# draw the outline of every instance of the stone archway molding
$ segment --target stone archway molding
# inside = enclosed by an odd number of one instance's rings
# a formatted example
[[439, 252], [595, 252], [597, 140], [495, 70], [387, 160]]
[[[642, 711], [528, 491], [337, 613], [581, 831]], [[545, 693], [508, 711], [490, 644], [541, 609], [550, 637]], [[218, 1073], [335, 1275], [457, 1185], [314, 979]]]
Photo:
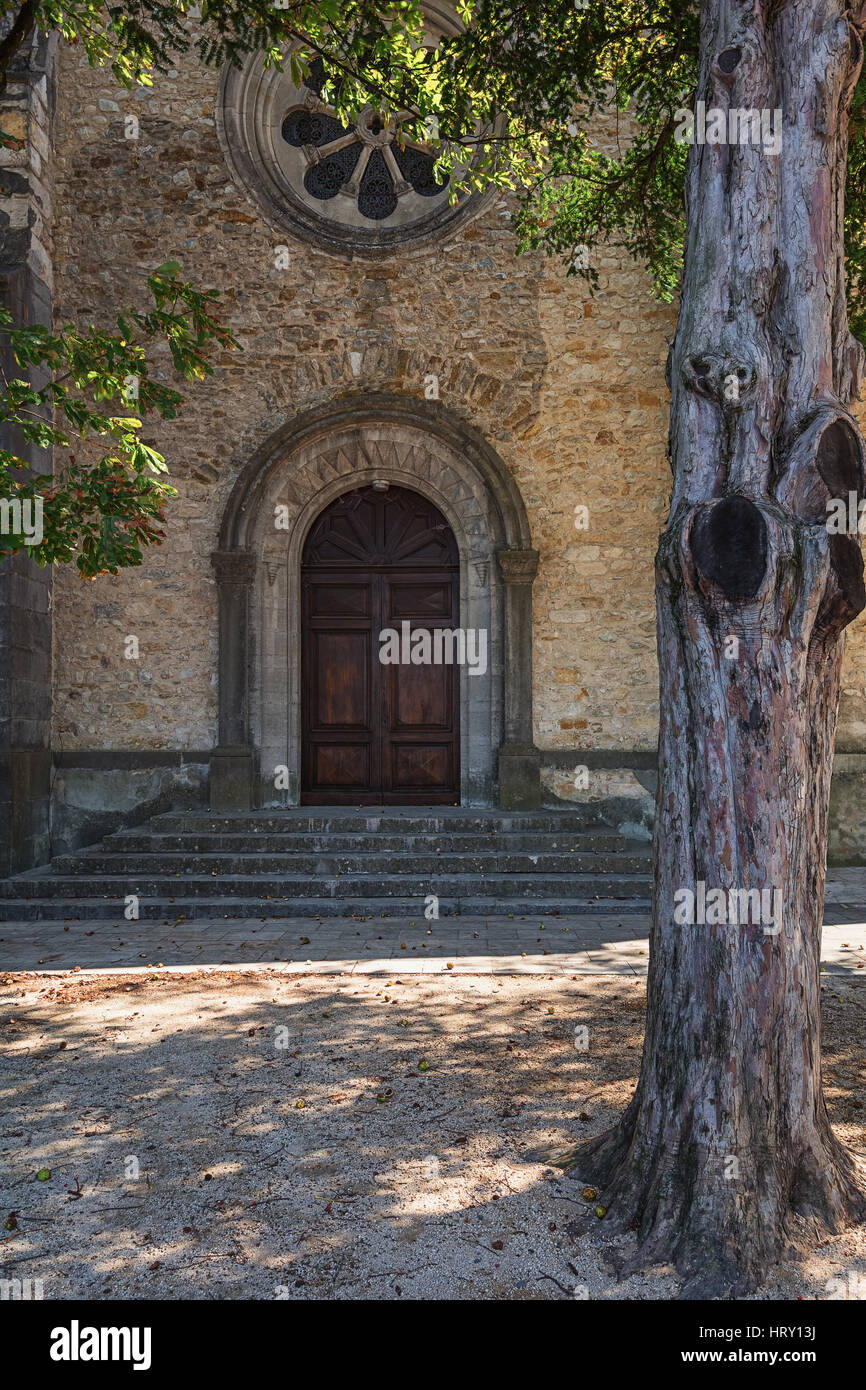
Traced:
[[[212, 556], [219, 592], [219, 741], [211, 763], [211, 805], [214, 810], [245, 809], [257, 804], [296, 804], [300, 787], [299, 571], [302, 543], [316, 516], [340, 493], [379, 479], [415, 489], [440, 506], [456, 536], [461, 558], [461, 624], [489, 628], [494, 657], [486, 680], [462, 681], [461, 739], [465, 758], [460, 791], [465, 804], [491, 804], [496, 800], [513, 810], [540, 805], [540, 756], [533, 742], [531, 656], [532, 583], [538, 564], [522, 499], [506, 465], [481, 435], [441, 403], [382, 393], [351, 396], [307, 411], [276, 431], [256, 452], [237, 479], [225, 509], [217, 551]], [[273, 766], [288, 768], [288, 783], [283, 798], [273, 796]]]

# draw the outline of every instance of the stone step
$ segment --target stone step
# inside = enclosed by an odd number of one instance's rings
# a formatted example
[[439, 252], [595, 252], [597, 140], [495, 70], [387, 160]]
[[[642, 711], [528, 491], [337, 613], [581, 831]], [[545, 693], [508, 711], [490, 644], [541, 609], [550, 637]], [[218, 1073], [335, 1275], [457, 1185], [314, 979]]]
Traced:
[[[367, 921], [377, 918], [408, 918], [419, 925], [425, 921], [423, 898], [365, 898], [361, 913], [357, 904], [342, 898], [297, 898], [286, 901], [215, 896], [210, 899], [195, 898], [155, 899], [142, 898], [139, 905], [139, 920], [170, 923], [182, 920], [225, 919], [260, 920], [346, 918]], [[649, 914], [651, 906], [649, 898], [618, 899], [562, 897], [533, 898], [517, 902], [510, 894], [506, 897], [476, 896], [438, 898], [440, 917], [463, 916], [534, 917], [598, 914], [624, 916]], [[122, 904], [116, 900], [83, 899], [60, 902], [55, 898], [0, 899], [0, 922], [35, 921], [115, 921], [120, 929], [136, 926], [124, 920]]]
[[417, 874], [324, 876], [311, 880], [310, 876], [268, 878], [262, 875], [199, 876], [131, 875], [85, 877], [36, 874], [6, 880], [0, 887], [1, 901], [11, 904], [34, 898], [74, 901], [112, 899], [121, 906], [129, 894], [169, 901], [172, 897], [219, 899], [216, 889], [230, 897], [257, 897], [290, 900], [296, 898], [343, 899], [350, 903], [373, 898], [401, 898], [422, 900], [431, 893], [446, 897], [489, 895], [503, 900], [553, 897], [558, 887], [564, 897], [588, 899], [598, 897], [634, 898], [647, 896], [648, 874], [551, 874], [493, 873], [489, 875], [441, 873], [420, 879]]
[[52, 871], [59, 876], [126, 876], [211, 875], [221, 879], [237, 875], [303, 875], [317, 878], [335, 876], [352, 878], [361, 875], [429, 875], [548, 874], [650, 874], [652, 859], [646, 852], [633, 854], [531, 853], [494, 853], [432, 853], [348, 854], [197, 854], [192, 852], [151, 854], [114, 854], [94, 852], [59, 856], [52, 861]]
[[[190, 853], [201, 854], [281, 854], [302, 853], [351, 854], [415, 852], [428, 853], [435, 852], [469, 854], [503, 850], [511, 853], [566, 852], [595, 853], [650, 852], [650, 841], [631, 841], [625, 836], [612, 831], [531, 832], [503, 831], [485, 834], [408, 833], [394, 834], [324, 832], [314, 833], [206, 833], [201, 831], [182, 833], [152, 833], [137, 830], [112, 833], [103, 839], [102, 847], [107, 853], [154, 854]], [[91, 854], [98, 852], [92, 847], [80, 853]]]
[[605, 819], [606, 811], [603, 803], [589, 803], [576, 810], [544, 812], [499, 812], [488, 810], [471, 811], [466, 808], [351, 808], [339, 809], [291, 808], [284, 811], [265, 811], [215, 815], [203, 812], [169, 812], [153, 817], [150, 823], [152, 831], [160, 833], [254, 834], [355, 832], [399, 834], [404, 832], [430, 835], [442, 833], [499, 833], [503, 831], [565, 833], [594, 828], [613, 830]]
[[0, 921], [111, 919], [123, 926], [125, 900], [134, 893], [143, 919], [214, 918], [423, 917], [428, 895], [437, 895], [440, 915], [563, 914], [588, 911], [643, 912], [649, 905], [652, 859], [649, 839], [629, 839], [605, 821], [601, 803], [562, 811], [511, 813], [463, 807], [323, 807], [213, 815], [205, 811], [171, 812], [154, 817], [148, 825], [107, 835], [101, 846], [58, 856], [50, 867], [0, 882]]

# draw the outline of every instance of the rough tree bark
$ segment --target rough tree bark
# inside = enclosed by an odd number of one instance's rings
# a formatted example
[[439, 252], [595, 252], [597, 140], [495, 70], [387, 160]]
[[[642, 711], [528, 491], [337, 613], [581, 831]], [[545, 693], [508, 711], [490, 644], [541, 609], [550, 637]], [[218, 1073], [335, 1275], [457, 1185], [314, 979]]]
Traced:
[[[671, 1260], [685, 1280], [685, 1298], [746, 1293], [810, 1231], [836, 1231], [866, 1213], [854, 1161], [832, 1135], [821, 1087], [819, 965], [828, 801], [845, 627], [866, 604], [858, 539], [827, 533], [827, 498], [864, 495], [864, 440], [847, 407], [858, 388], [862, 354], [846, 328], [843, 215], [849, 105], [862, 62], [866, 6], [838, 0], [704, 0], [699, 94], [709, 108], [782, 109], [781, 147], [775, 156], [762, 143], [694, 145], [687, 180], [688, 241], [678, 328], [670, 356], [672, 507], [656, 560], [661, 719], [647, 1030], [638, 1090], [617, 1128], [572, 1156], [573, 1173], [600, 1186], [611, 1217], [639, 1235], [636, 1265]], [[676, 890], [697, 891], [781, 889], [781, 923], [678, 925]]]

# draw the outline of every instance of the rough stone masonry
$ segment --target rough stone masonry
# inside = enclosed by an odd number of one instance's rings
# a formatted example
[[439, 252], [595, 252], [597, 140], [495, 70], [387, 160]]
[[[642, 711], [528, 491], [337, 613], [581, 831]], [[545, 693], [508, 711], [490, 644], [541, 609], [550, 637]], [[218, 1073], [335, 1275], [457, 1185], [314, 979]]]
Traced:
[[[657, 715], [653, 557], [669, 496], [665, 360], [676, 309], [654, 302], [644, 270], [611, 250], [599, 256], [596, 297], [557, 262], [532, 253], [517, 258], [507, 199], [496, 195], [434, 237], [374, 259], [322, 249], [271, 225], [230, 171], [215, 123], [221, 75], [188, 58], [150, 89], [126, 91], [63, 44], [56, 54], [54, 117], [26, 126], [34, 155], [6, 207], [11, 259], [33, 266], [36, 246], [45, 248], [41, 278], [53, 284], [53, 321], [109, 323], [121, 304], [142, 302], [148, 270], [173, 258], [197, 284], [222, 290], [225, 316], [244, 350], [222, 355], [213, 381], [192, 389], [178, 421], [149, 423], [147, 439], [166, 454], [179, 496], [170, 512], [167, 540], [136, 570], [85, 585], [69, 567], [54, 575], [51, 732], [54, 847], [85, 843], [104, 829], [204, 795], [209, 759], [218, 737], [218, 623], [216, 578], [211, 560], [231, 490], [248, 462], [285, 423], [333, 403], [384, 392], [424, 405], [426, 379], [435, 374], [442, 409], [494, 449], [517, 488], [539, 560], [531, 599], [532, 737], [547, 801], [613, 795], [632, 800], [637, 821], [650, 816]], [[866, 824], [860, 811], [866, 732], [866, 619], [859, 619], [850, 631], [840, 715], [830, 851], [854, 859], [866, 853]], [[37, 156], [50, 197], [51, 228], [42, 232], [46, 204], [33, 171]], [[126, 635], [138, 635], [140, 659], [125, 658]], [[38, 859], [46, 841], [29, 833], [27, 854]], [[47, 732], [30, 733], [45, 757]]]

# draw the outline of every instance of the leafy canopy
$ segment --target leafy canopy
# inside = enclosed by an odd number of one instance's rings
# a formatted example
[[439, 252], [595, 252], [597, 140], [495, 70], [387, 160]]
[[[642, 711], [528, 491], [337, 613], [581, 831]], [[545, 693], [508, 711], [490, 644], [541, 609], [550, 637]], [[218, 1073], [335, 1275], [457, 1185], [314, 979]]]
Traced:
[[[82, 46], [91, 64], [109, 65], [121, 85], [150, 84], [182, 54], [193, 51], [205, 64], [240, 63], [257, 51], [265, 64], [289, 65], [297, 82], [318, 62], [328, 78], [322, 96], [346, 120], [370, 102], [386, 112], [410, 112], [408, 128], [438, 151], [439, 172], [451, 174], [452, 193], [493, 185], [516, 193], [518, 245], [565, 257], [570, 272], [595, 283], [592, 248], [602, 243], [617, 244], [648, 267], [657, 296], [668, 301], [676, 294], [685, 237], [684, 183], [688, 146], [674, 140], [676, 110], [695, 104], [698, 72], [700, 1], [689, 0], [456, 0], [463, 31], [427, 44], [420, 0], [253, 0], [99, 3], [94, 0], [32, 0], [22, 5], [0, 0], [0, 16], [13, 24], [12, 36], [0, 44], [0, 74], [33, 22]], [[157, 455], [140, 443], [139, 426], [101, 415], [102, 424], [52, 388], [25, 402], [21, 385], [7, 384], [8, 420], [27, 407], [54, 406], [66, 417], [64, 436], [97, 428], [112, 435], [111, 475], [120, 494], [110, 494], [103, 463], [97, 473], [67, 471], [57, 483], [65, 507], [48, 558], [62, 560], [78, 548], [80, 569], [87, 574], [137, 561], [137, 546], [158, 539], [162, 503], [169, 494]], [[161, 331], [181, 350], [174, 364], [187, 378], [208, 372], [208, 348], [231, 340], [209, 314], [213, 294], [196, 299], [192, 287], [171, 277], [177, 310], [157, 324], [146, 316], [125, 316], [117, 339], [69, 330], [41, 346], [37, 329], [6, 333], [19, 363], [57, 368], [90, 359], [73, 378], [78, 392], [116, 400], [121, 368], [142, 367], [145, 342]], [[846, 230], [852, 330], [866, 337], [866, 77], [857, 86], [851, 124]], [[110, 496], [142, 506], [97, 535]], [[165, 414], [168, 400], [149, 378], [137, 409]], [[48, 425], [33, 424], [30, 441], [59, 444]], [[165, 266], [150, 283], [163, 295]], [[134, 345], [126, 331], [133, 327], [144, 337]], [[89, 511], [74, 505], [80, 490]]]
[[[372, 101], [384, 111], [416, 112], [415, 137], [425, 134], [439, 153], [439, 169], [452, 175], [452, 192], [494, 185], [518, 193], [520, 249], [538, 247], [573, 258], [574, 248], [613, 240], [649, 266], [657, 292], [667, 299], [675, 293], [684, 237], [683, 187], [687, 147], [674, 142], [674, 111], [695, 99], [700, 0], [454, 0], [464, 31], [425, 46], [422, 0], [264, 0], [180, 0], [169, 4], [140, 0], [104, 7], [95, 0], [33, 0], [36, 20], [83, 46], [91, 63], [109, 64], [120, 84], [150, 83], [180, 55], [193, 50], [205, 64], [240, 63], [257, 51], [265, 64], [289, 64], [298, 82], [318, 58], [329, 77], [322, 96], [346, 119]], [[19, 7], [0, 0], [0, 16]], [[591, 279], [590, 269], [572, 268]]]
[[109, 438], [110, 451], [92, 463], [70, 453], [51, 475], [35, 474], [15, 452], [0, 448], [0, 496], [29, 506], [32, 520], [37, 500], [42, 503], [43, 535], [39, 544], [27, 546], [25, 533], [0, 535], [0, 554], [27, 548], [40, 565], [75, 560], [81, 575], [88, 578], [141, 562], [141, 547], [161, 540], [165, 503], [177, 493], [167, 482], [165, 458], [141, 439], [142, 415], [151, 412], [173, 420], [184, 397], [159, 381], [158, 347], [167, 345], [175, 371], [186, 380], [200, 379], [213, 372], [205, 353], [214, 343], [232, 347], [232, 335], [211, 315], [216, 293], [203, 294], [181, 279], [177, 263], [165, 263], [147, 278], [154, 305], [147, 313], [130, 309], [117, 317], [117, 332], [68, 328], [56, 333], [40, 324], [15, 327], [8, 310], [0, 306], [0, 340], [6, 339], [7, 354], [26, 375], [3, 372], [4, 389], [0, 402], [0, 426], [36, 449], [69, 450], [73, 439]]

